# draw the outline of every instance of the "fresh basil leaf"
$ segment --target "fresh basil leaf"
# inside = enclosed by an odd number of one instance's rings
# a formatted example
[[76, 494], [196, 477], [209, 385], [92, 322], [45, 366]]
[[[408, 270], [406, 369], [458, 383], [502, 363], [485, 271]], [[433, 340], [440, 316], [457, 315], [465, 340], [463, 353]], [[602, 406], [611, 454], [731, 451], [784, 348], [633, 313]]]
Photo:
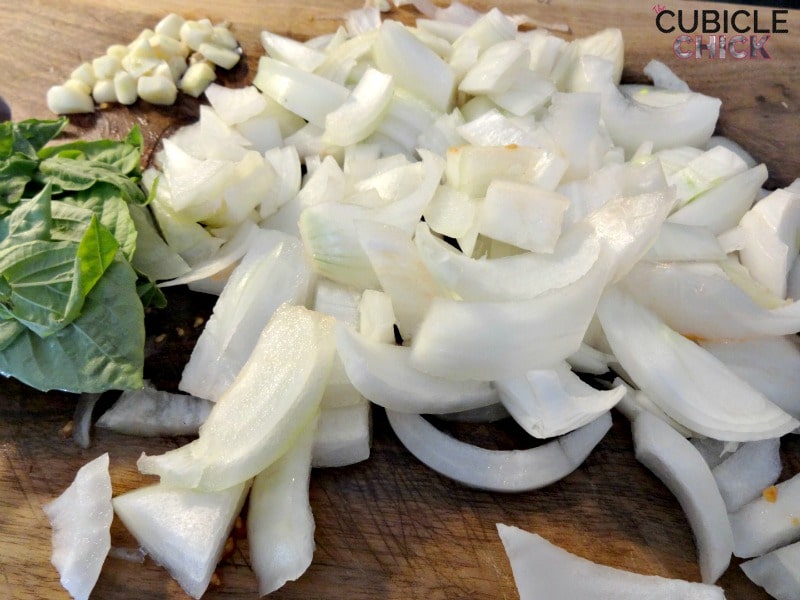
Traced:
[[101, 182], [86, 190], [77, 192], [73, 195], [64, 198], [63, 202], [91, 210], [98, 218], [101, 224], [113, 234], [126, 258], [130, 261], [136, 248], [138, 235], [136, 227], [129, 210], [129, 206], [120, 195], [118, 189], [113, 185]]
[[17, 379], [30, 386], [43, 390], [57, 389], [70, 392], [101, 392], [111, 389], [137, 389], [143, 386], [144, 311], [136, 291], [136, 275], [132, 267], [122, 260], [115, 260], [86, 299], [82, 312], [72, 323], [50, 336], [42, 338], [29, 330], [23, 331], [0, 355], [0, 373]]
[[68, 124], [68, 120], [65, 116], [54, 120], [47, 120], [31, 119], [18, 122], [16, 126], [19, 135], [23, 137], [35, 148], [37, 152], [62, 133]]
[[4, 303], [15, 319], [42, 337], [48, 336], [68, 325], [80, 314], [85, 298], [99, 280], [114, 258], [118, 247], [114, 238], [93, 216], [79, 243], [68, 241], [55, 242], [38, 240], [14, 245], [0, 256], [0, 270], [11, 291]]
[[32, 119], [19, 122], [6, 121], [0, 124], [0, 158], [7, 158], [16, 153], [22, 154], [33, 160], [37, 160], [37, 152], [53, 139], [61, 133], [68, 123], [67, 119], [63, 117], [56, 120], [42, 120]]
[[144, 204], [146, 200], [144, 193], [135, 181], [118, 171], [113, 167], [105, 163], [91, 160], [75, 160], [58, 156], [54, 156], [43, 160], [40, 164], [36, 179], [43, 184], [50, 183], [53, 187], [54, 194], [66, 191], [81, 191], [89, 189], [98, 182], [102, 182], [110, 184], [118, 189], [121, 196], [126, 202]]
[[52, 223], [50, 186], [46, 186], [41, 192], [31, 199], [20, 202], [12, 212], [0, 221], [0, 249], [6, 248], [13, 244], [35, 240], [49, 240]]
[[79, 243], [83, 237], [86, 229], [95, 213], [91, 209], [76, 205], [67, 201], [51, 202], [51, 207], [52, 223], [50, 231], [51, 239], [55, 241], [71, 241]]
[[154, 281], [139, 273], [139, 279], [137, 282], [137, 293], [144, 307], [147, 308], [151, 307], [160, 309], [167, 307], [167, 299], [162, 290], [158, 287]]
[[10, 208], [22, 198], [25, 192], [25, 188], [32, 179], [38, 167], [38, 162], [22, 154], [14, 154], [9, 157], [0, 160], [0, 210], [4, 207]]
[[141, 159], [141, 151], [139, 146], [112, 140], [102, 139], [104, 140], [88, 141], [81, 140], [61, 145], [43, 148], [38, 154], [39, 158], [43, 160], [52, 157], [58, 157], [79, 160], [84, 160], [104, 163], [125, 175], [132, 173], [138, 169]]
[[0, 320], [0, 353], [13, 342], [25, 329], [25, 327], [17, 321], [12, 319], [7, 319], [3, 320]]

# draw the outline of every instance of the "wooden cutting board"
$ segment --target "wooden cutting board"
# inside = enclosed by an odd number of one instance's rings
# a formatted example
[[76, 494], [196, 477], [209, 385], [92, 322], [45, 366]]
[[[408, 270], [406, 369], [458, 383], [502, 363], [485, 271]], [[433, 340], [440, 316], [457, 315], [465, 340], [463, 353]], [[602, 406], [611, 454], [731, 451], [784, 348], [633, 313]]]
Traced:
[[[400, 447], [380, 410], [375, 411], [373, 455], [368, 461], [348, 468], [314, 471], [310, 491], [317, 527], [315, 560], [306, 575], [272, 595], [285, 599], [517, 598], [511, 572], [494, 525], [501, 522], [534, 531], [573, 552], [602, 563], [642, 573], [699, 580], [692, 535], [675, 499], [632, 455], [629, 427], [618, 414], [613, 429], [581, 468], [566, 479], [538, 492], [508, 495], [471, 491], [448, 481], [419, 464]], [[110, 0], [34, 1], [24, 2], [0, 1], [0, 94], [11, 104], [15, 119], [51, 117], [44, 101], [47, 88], [64, 80], [75, 66], [100, 54], [112, 43], [126, 43], [171, 10], [188, 17], [227, 21], [245, 49], [245, 61], [221, 79], [232, 86], [249, 83], [262, 50], [257, 35], [264, 29], [303, 38], [335, 30], [345, 9], [359, 7], [359, 1], [316, 0], [313, 4], [264, 0], [168, 0], [122, 4]], [[651, 2], [538, 0], [495, 3], [507, 13], [525, 13], [543, 22], [568, 24], [572, 35], [586, 35], [611, 24], [623, 30], [627, 48], [625, 79], [644, 82], [641, 69], [653, 57], [670, 65], [695, 89], [724, 99], [719, 131], [735, 139], [769, 167], [772, 185], [785, 185], [800, 174], [799, 97], [800, 14], [795, 11], [788, 16], [789, 34], [777, 34], [767, 42], [772, 60], [679, 60], [672, 52], [673, 35], [656, 30]], [[153, 481], [138, 474], [134, 463], [141, 452], [157, 453], [184, 443], [182, 439], [141, 439], [97, 431], [89, 450], [78, 449], [62, 431], [72, 418], [76, 400], [72, 395], [37, 393], [13, 381], [0, 381], [0, 597], [14, 599], [67, 598], [49, 561], [51, 533], [41, 507], [62, 492], [82, 464], [108, 450], [115, 495]], [[149, 340], [154, 352], [146, 374], [164, 387], [173, 387], [211, 306], [211, 298], [172, 289], [169, 310], [148, 315]], [[112, 109], [73, 119], [69, 134], [89, 138], [122, 136], [136, 122], [144, 129], [149, 150], [166, 130], [195, 117], [198, 104], [184, 100], [178, 107]], [[112, 600], [185, 598], [178, 586], [149, 559], [142, 566], [109, 557], [93, 597]], [[255, 579], [248, 565], [246, 542], [220, 567], [221, 582], [205, 598], [257, 598]], [[768, 597], [745, 578], [735, 562], [720, 582], [730, 600], [756, 600]], [[519, 440], [518, 432], [504, 426], [469, 432], [472, 438], [495, 448]], [[800, 441], [788, 436], [782, 445], [786, 478], [800, 469]], [[113, 545], [131, 548], [136, 544], [116, 520], [112, 529]], [[677, 10], [734, 8], [723, 4], [679, 2], [666, 7]], [[406, 8], [393, 16], [410, 20], [415, 13]], [[484, 11], [493, 5], [478, 1], [473, 6]]]

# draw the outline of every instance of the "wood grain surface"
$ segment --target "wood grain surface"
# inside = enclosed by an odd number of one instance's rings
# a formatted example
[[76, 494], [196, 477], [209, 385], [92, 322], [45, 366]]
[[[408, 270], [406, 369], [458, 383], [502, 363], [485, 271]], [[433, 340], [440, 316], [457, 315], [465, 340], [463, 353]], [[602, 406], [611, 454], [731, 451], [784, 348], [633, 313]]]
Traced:
[[[538, 492], [510, 495], [475, 492], [448, 481], [419, 464], [400, 447], [380, 410], [375, 411], [373, 457], [357, 466], [313, 472], [310, 494], [317, 525], [315, 562], [304, 576], [273, 594], [277, 599], [517, 598], [517, 592], [494, 524], [502, 522], [534, 531], [573, 552], [602, 563], [643, 573], [699, 580], [692, 535], [676, 501], [633, 457], [628, 424], [617, 414], [612, 431], [580, 469], [562, 481]], [[75, 66], [104, 52], [112, 43], [127, 42], [168, 12], [228, 22], [245, 49], [245, 61], [221, 79], [232, 86], [248, 84], [262, 50], [257, 35], [264, 29], [304, 38], [335, 29], [344, 10], [360, 6], [359, 1], [183, 0], [120, 3], [109, 0], [29, 1], [0, 1], [0, 93], [11, 105], [15, 119], [51, 117], [44, 102], [47, 88], [62, 81]], [[483, 11], [495, 5], [510, 13], [526, 13], [542, 21], [568, 24], [573, 35], [585, 35], [610, 24], [622, 28], [627, 45], [626, 80], [643, 81], [641, 68], [654, 57], [674, 68], [694, 89], [724, 99], [718, 131], [735, 139], [771, 169], [770, 185], [785, 185], [800, 174], [799, 98], [800, 92], [800, 14], [794, 10], [788, 17], [789, 34], [774, 35], [768, 44], [772, 60], [678, 60], [672, 52], [673, 36], [656, 31], [650, 1], [541, 0], [471, 4]], [[82, 464], [108, 450], [115, 495], [152, 481], [136, 472], [135, 461], [141, 452], [156, 453], [185, 443], [185, 439], [141, 439], [97, 431], [89, 450], [78, 449], [63, 432], [75, 409], [75, 396], [39, 393], [8, 379], [0, 382], [0, 597], [12, 599], [68, 598], [49, 562], [51, 533], [41, 507], [62, 492]], [[170, 289], [170, 310], [148, 314], [149, 343], [154, 351], [145, 374], [164, 387], [173, 387], [211, 306], [210, 297]], [[168, 110], [139, 104], [129, 109], [112, 109], [73, 119], [69, 135], [90, 138], [123, 135], [133, 123], [141, 124], [150, 150], [164, 132], [195, 117], [198, 103], [186, 100]], [[100, 599], [178, 599], [186, 597], [163, 570], [148, 560], [142, 566], [109, 557], [93, 596]], [[210, 589], [205, 598], [257, 598], [255, 579], [248, 565], [246, 541], [241, 541], [233, 555], [220, 566], [221, 584]], [[745, 578], [735, 562], [720, 582], [730, 600], [760, 600], [768, 597]], [[491, 448], [520, 442], [519, 432], [505, 424], [469, 432], [470, 437]], [[788, 436], [782, 445], [786, 478], [800, 469], [800, 441]], [[133, 548], [136, 544], [117, 520], [112, 527], [112, 544]], [[720, 3], [665, 2], [672, 9], [732, 8]], [[411, 21], [415, 13], [405, 8], [392, 16]]]

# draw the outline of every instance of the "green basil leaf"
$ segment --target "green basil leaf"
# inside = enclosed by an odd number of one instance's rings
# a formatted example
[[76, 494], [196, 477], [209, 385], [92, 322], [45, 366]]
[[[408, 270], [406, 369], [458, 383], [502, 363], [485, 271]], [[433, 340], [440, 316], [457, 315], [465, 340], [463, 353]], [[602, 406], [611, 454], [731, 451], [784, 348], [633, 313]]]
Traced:
[[10, 214], [0, 221], [0, 249], [6, 248], [14, 244], [35, 240], [49, 240], [52, 224], [50, 187], [46, 186], [38, 195], [31, 199], [20, 202]]
[[25, 329], [23, 325], [17, 321], [12, 319], [7, 319], [3, 320], [0, 320], [0, 353], [13, 342]]
[[114, 259], [118, 246], [113, 236], [93, 216], [79, 243], [68, 241], [53, 242], [38, 240], [14, 245], [0, 256], [0, 271], [11, 292], [3, 303], [16, 319], [40, 336], [48, 336], [66, 326], [79, 315], [86, 297]]
[[136, 182], [106, 163], [90, 160], [75, 160], [58, 156], [54, 156], [43, 160], [40, 164], [36, 179], [43, 184], [50, 183], [53, 187], [54, 194], [66, 191], [81, 191], [89, 189], [98, 182], [102, 182], [110, 184], [118, 189], [121, 196], [126, 202], [143, 204], [147, 201], [144, 193]]
[[131, 216], [128, 205], [120, 195], [116, 187], [107, 183], [98, 183], [89, 189], [77, 192], [73, 195], [64, 198], [63, 202], [91, 210], [97, 217], [102, 225], [108, 229], [115, 237], [125, 257], [130, 261], [136, 248], [138, 236], [136, 226]]
[[38, 167], [38, 162], [22, 154], [17, 153], [0, 160], [0, 210], [4, 207], [9, 208], [20, 200], [23, 196], [27, 185], [33, 178]]
[[103, 139], [104, 140], [88, 141], [80, 140], [65, 144], [47, 147], [39, 151], [38, 155], [41, 160], [53, 157], [100, 162], [112, 167], [122, 174], [127, 175], [137, 170], [141, 160], [141, 151], [139, 147], [125, 142]]
[[167, 304], [167, 299], [162, 290], [158, 287], [154, 281], [139, 273], [139, 279], [137, 282], [137, 293], [142, 303], [145, 308], [153, 307], [154, 308], [165, 308]]
[[23, 331], [0, 355], [0, 372], [41, 390], [57, 389], [72, 392], [100, 392], [112, 389], [137, 389], [143, 386], [144, 311], [136, 291], [136, 275], [132, 267], [122, 260], [115, 260], [86, 299], [81, 315], [67, 326], [44, 339], [29, 330]]

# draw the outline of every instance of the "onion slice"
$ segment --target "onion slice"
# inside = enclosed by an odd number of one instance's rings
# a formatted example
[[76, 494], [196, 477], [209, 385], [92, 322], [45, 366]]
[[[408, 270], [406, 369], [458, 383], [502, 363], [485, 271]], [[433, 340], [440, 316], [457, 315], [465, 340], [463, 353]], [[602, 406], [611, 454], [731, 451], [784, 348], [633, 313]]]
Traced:
[[726, 441], [748, 441], [781, 436], [797, 428], [800, 423], [734, 374], [711, 354], [695, 343], [672, 330], [651, 311], [639, 304], [628, 294], [615, 285], [607, 289], [599, 304], [597, 314], [614, 354], [621, 365], [640, 389], [669, 416], [688, 429], [713, 438]]
[[547, 292], [531, 299], [502, 302], [464, 302], [435, 298], [412, 343], [411, 365], [430, 374], [451, 379], [473, 379], [489, 381], [520, 374], [532, 369], [546, 367], [571, 355], [578, 350], [594, 313], [608, 275], [607, 263], [599, 259], [583, 277], [565, 287]]
[[662, 420], [644, 411], [634, 421], [632, 427], [635, 454], [637, 459], [655, 474], [666, 485], [679, 501], [695, 536], [702, 580], [705, 583], [714, 583], [725, 571], [729, 565], [734, 545], [734, 539], [728, 519], [725, 504], [708, 465], [694, 446]]
[[778, 479], [782, 470], [780, 455], [780, 438], [744, 443], [732, 454], [724, 459], [720, 464], [712, 468], [712, 472], [727, 508], [728, 512], [735, 512], [747, 503], [757, 498], [764, 489], [774, 484]]
[[519, 492], [542, 488], [562, 479], [578, 468], [610, 429], [612, 422], [610, 414], [606, 413], [591, 423], [575, 431], [540, 446], [526, 450], [501, 451], [484, 449], [458, 440], [439, 430], [421, 416], [387, 410], [387, 416], [392, 429], [406, 448], [419, 460], [437, 472], [467, 486], [479, 489], [502, 492]]
[[349, 327], [339, 324], [336, 328], [336, 340], [338, 353], [348, 377], [355, 388], [367, 399], [390, 410], [407, 413], [441, 414], [468, 410], [487, 406], [498, 402], [497, 393], [488, 382], [470, 381], [453, 381], [423, 373], [412, 366], [410, 360], [411, 348], [373, 341]]
[[796, 600], [800, 595], [800, 543], [795, 543], [751, 560], [743, 562], [740, 566], [749, 579], [766, 590], [775, 600]]
[[252, 478], [282, 455], [317, 412], [335, 354], [333, 318], [298, 306], [282, 305], [264, 329], [252, 354], [231, 386], [218, 400], [200, 431], [200, 437], [184, 446], [157, 456], [141, 455], [137, 464], [142, 473], [159, 475], [164, 483], [207, 490], [220, 490]]
[[566, 551], [536, 534], [517, 528], [498, 523], [497, 528], [511, 565], [520, 600], [606, 600], [610, 598], [617, 600], [725, 600], [722, 588], [706, 584], [639, 574], [595, 563]]
[[587, 424], [615, 406], [626, 393], [626, 388], [621, 384], [611, 390], [604, 391], [595, 389], [581, 380], [569, 367], [566, 363], [559, 363], [548, 369], [532, 370], [521, 376], [499, 380], [495, 382], [501, 401], [517, 423], [531, 435], [538, 438], [549, 438], [567, 433]]
[[62, 586], [77, 600], [88, 600], [111, 546], [110, 529], [114, 511], [111, 503], [112, 489], [109, 471], [109, 454], [104, 453], [80, 468], [70, 486], [57, 498], [42, 508], [53, 528], [51, 561], [59, 573]]
[[735, 542], [734, 553], [739, 558], [751, 558], [771, 551], [800, 539], [800, 527], [798, 521], [797, 507], [800, 502], [800, 474], [795, 476], [767, 490], [760, 496], [729, 516]]
[[190, 597], [199, 599], [206, 590], [216, 567], [223, 553], [225, 544], [236, 517], [240, 511], [250, 486], [248, 481], [218, 492], [202, 492], [159, 484], [136, 489], [118, 496], [113, 501], [114, 512], [155, 562], [164, 567]]
[[247, 515], [247, 536], [253, 569], [258, 580], [259, 595], [264, 596], [280, 588], [288, 581], [294, 581], [304, 573], [311, 563], [314, 550], [314, 519], [309, 501], [309, 488], [312, 448], [316, 426], [316, 418], [298, 436], [283, 456], [255, 477], [251, 490]]

